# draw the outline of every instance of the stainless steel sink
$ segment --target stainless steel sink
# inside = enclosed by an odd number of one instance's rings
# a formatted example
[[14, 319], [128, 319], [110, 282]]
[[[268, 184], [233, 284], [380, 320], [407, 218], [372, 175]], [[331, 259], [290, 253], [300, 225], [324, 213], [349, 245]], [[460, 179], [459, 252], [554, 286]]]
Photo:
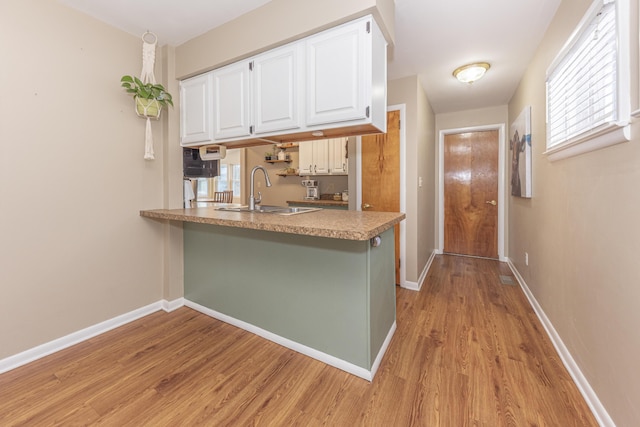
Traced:
[[258, 205], [255, 210], [251, 211], [248, 206], [230, 207], [222, 207], [215, 209], [221, 211], [242, 212], [265, 213], [270, 213], [280, 215], [293, 215], [311, 212], [321, 210], [320, 208], [304, 207], [286, 207], [280, 206], [262, 205]]

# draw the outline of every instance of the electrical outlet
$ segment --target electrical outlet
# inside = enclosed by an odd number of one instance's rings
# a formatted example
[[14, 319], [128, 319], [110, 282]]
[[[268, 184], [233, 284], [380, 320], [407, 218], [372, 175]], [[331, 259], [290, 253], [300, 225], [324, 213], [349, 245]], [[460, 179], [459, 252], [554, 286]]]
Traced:
[[419, 177], [418, 184], [419, 187], [422, 187], [423, 183], [423, 178], [421, 177]]
[[525, 252], [525, 265], [528, 266], [529, 264], [529, 257], [528, 252]]

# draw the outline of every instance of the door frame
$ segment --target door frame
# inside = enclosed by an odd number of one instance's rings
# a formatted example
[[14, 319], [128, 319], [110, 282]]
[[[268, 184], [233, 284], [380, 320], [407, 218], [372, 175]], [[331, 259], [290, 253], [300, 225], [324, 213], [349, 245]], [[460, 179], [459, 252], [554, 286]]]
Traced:
[[459, 128], [447, 129], [439, 131], [438, 154], [438, 245], [437, 253], [442, 254], [444, 247], [444, 140], [446, 135], [480, 131], [494, 130], [498, 130], [498, 231], [497, 241], [498, 249], [498, 257], [500, 261], [506, 262], [505, 251], [505, 185], [506, 168], [505, 155], [506, 151], [505, 124], [497, 124]]
[[[405, 130], [406, 116], [406, 104], [398, 104], [387, 106], [387, 112], [399, 110], [400, 114], [400, 212], [406, 212], [406, 184], [407, 180], [406, 173], [406, 134]], [[362, 162], [361, 138], [359, 135], [356, 139], [355, 161], [356, 159], [356, 195], [355, 200], [356, 206], [356, 210], [361, 211], [362, 199], [362, 178], [361, 180]], [[399, 285], [406, 288], [406, 220], [399, 222], [400, 230], [400, 252], [399, 256], [400, 262], [400, 281]]]

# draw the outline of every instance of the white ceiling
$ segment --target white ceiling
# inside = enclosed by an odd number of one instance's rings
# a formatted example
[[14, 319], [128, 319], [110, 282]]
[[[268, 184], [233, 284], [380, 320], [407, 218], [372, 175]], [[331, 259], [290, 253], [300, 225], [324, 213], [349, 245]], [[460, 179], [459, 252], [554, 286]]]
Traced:
[[[445, 113], [506, 104], [511, 98], [547, 27], [561, 0], [396, 0], [396, 43], [388, 69], [389, 80], [418, 74], [435, 113]], [[190, 39], [269, 2], [270, 0], [58, 0], [61, 2], [132, 34], [140, 36], [148, 29], [158, 35], [159, 44], [179, 45]], [[454, 69], [467, 63], [477, 61], [490, 62], [491, 68], [484, 78], [470, 85], [457, 82], [451, 74]]]

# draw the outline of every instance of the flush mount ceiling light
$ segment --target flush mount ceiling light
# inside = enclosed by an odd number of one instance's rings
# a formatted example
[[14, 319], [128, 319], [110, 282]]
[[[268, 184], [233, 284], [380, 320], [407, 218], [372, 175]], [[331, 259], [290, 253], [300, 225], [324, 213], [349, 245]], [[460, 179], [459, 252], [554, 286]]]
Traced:
[[453, 76], [457, 78], [461, 82], [470, 84], [479, 79], [483, 76], [490, 67], [490, 64], [485, 62], [479, 62], [465, 65], [460, 67], [453, 71]]

